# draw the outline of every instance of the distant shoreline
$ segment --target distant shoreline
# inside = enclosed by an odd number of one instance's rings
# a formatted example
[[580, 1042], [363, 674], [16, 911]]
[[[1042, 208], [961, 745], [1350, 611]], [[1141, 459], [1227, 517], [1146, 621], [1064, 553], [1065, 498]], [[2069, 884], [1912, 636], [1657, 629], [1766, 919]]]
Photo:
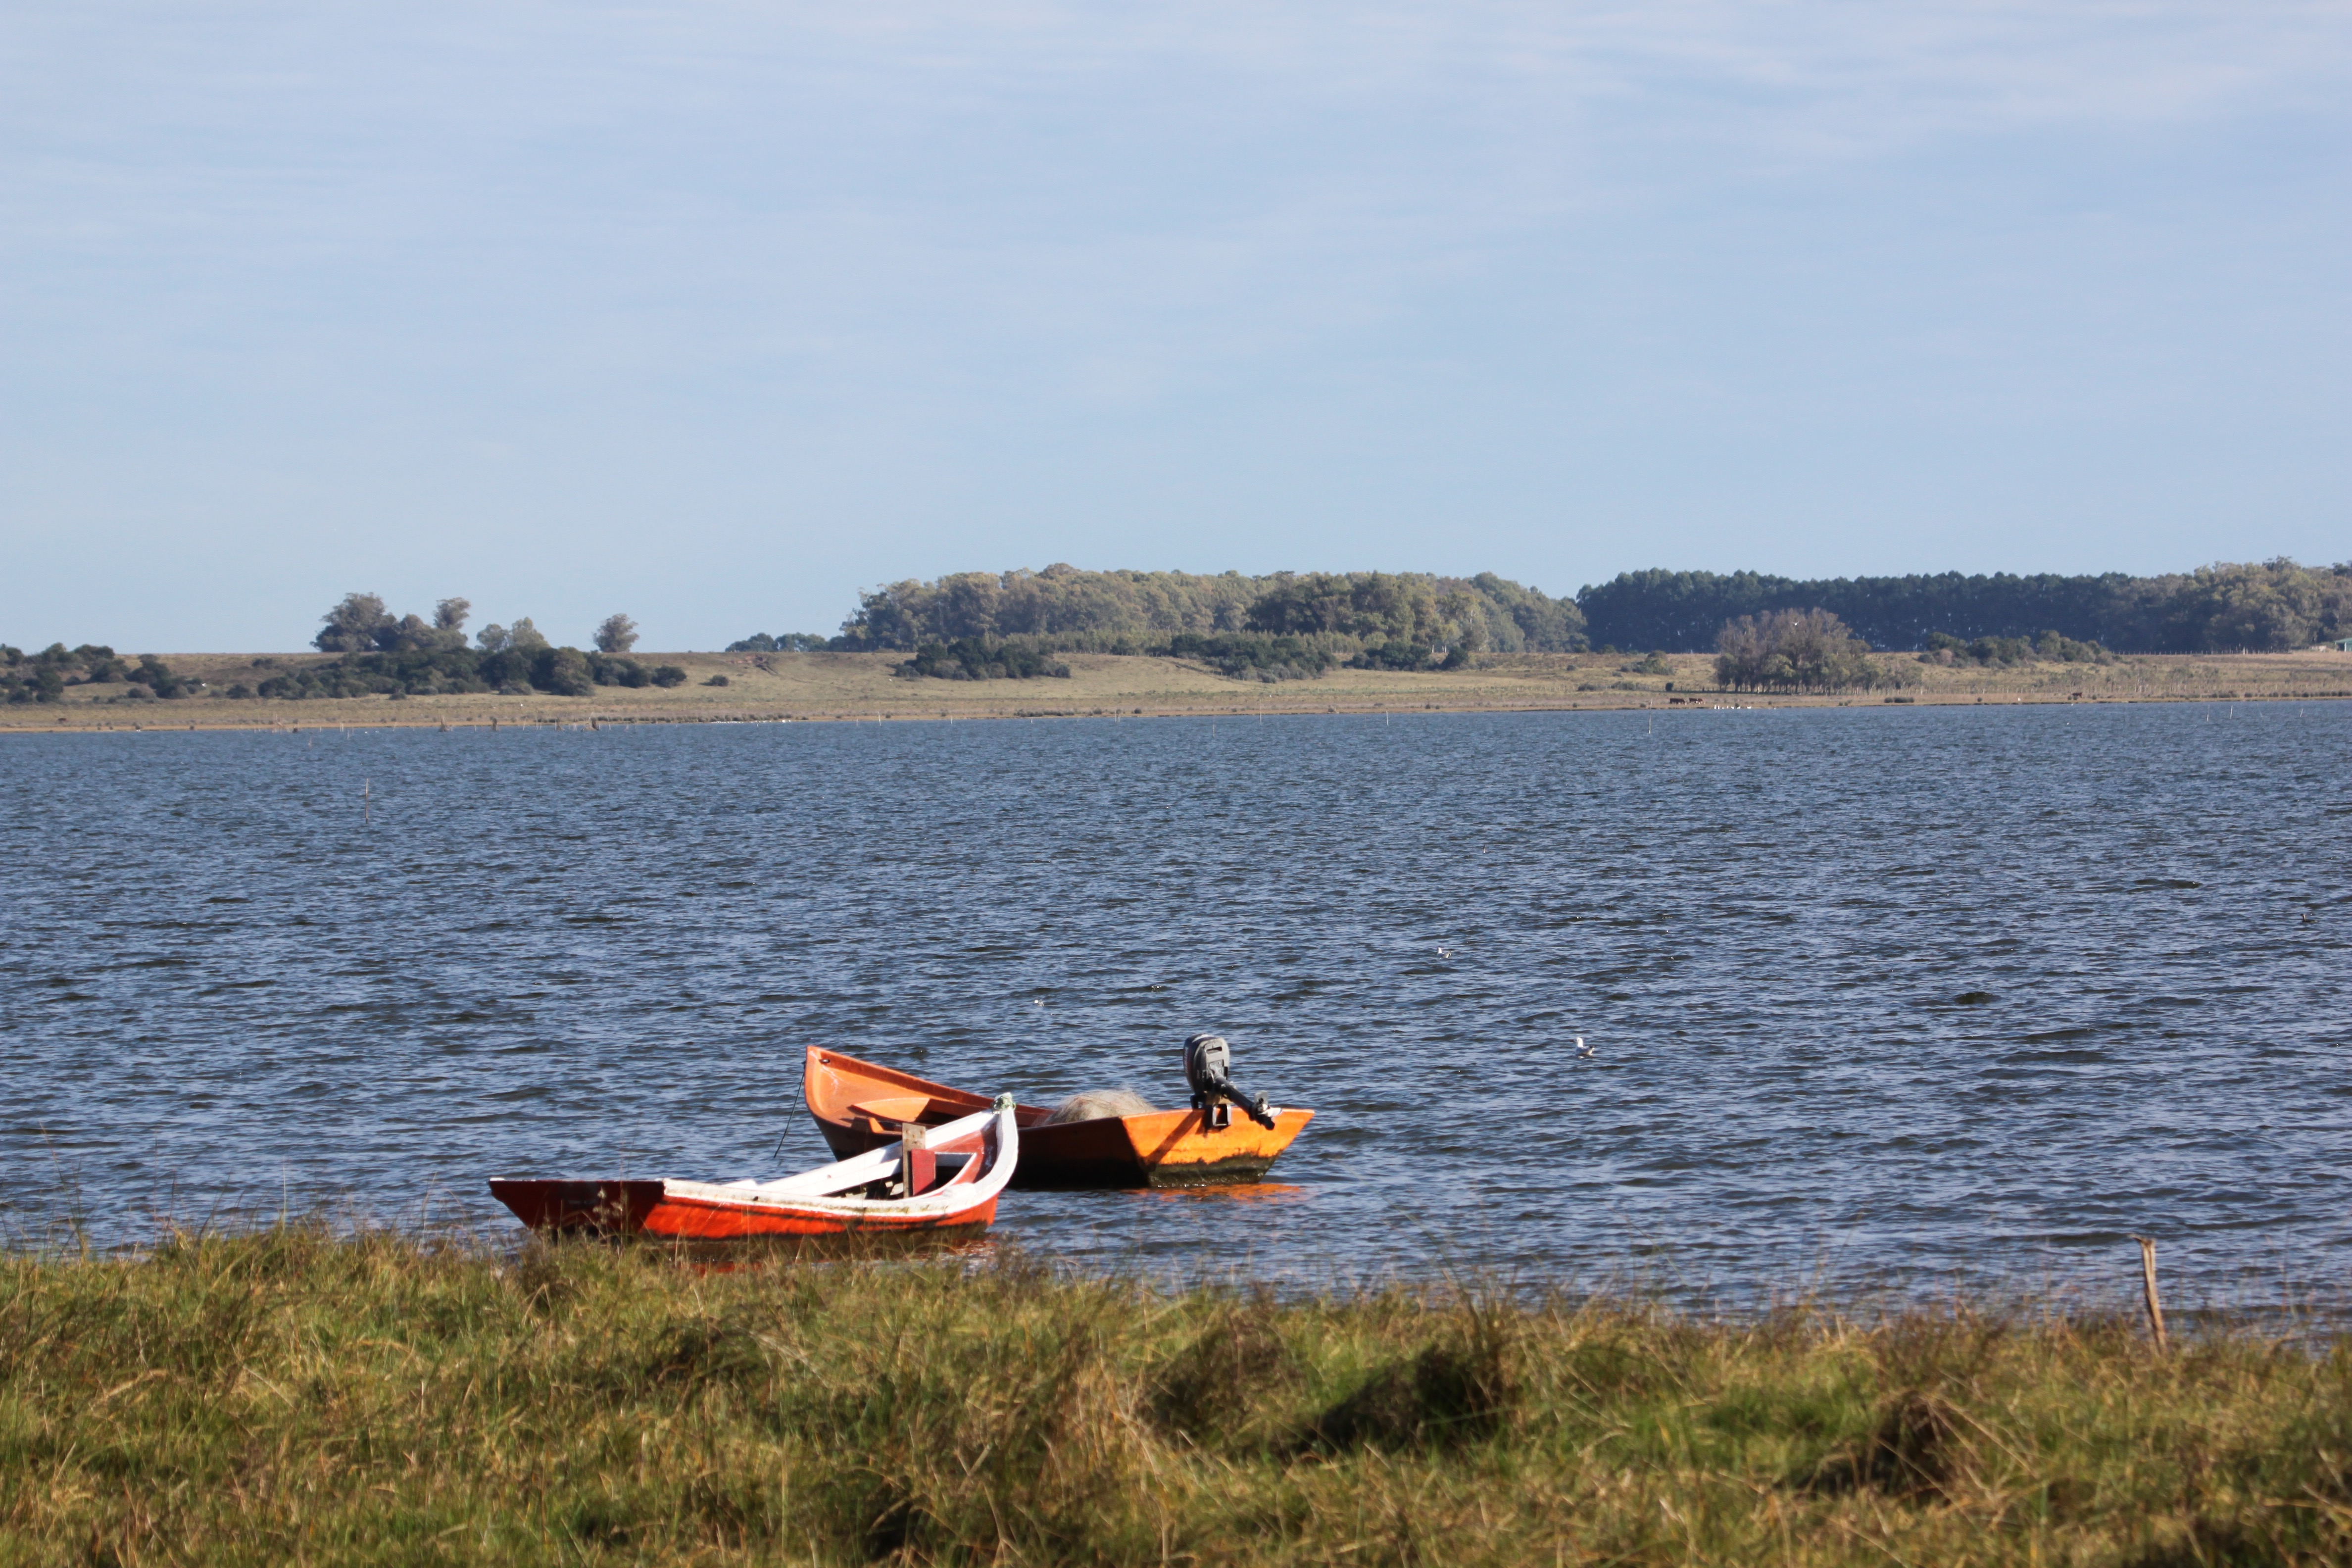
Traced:
[[[1543, 711], [1689, 711], [1728, 709], [2306, 700], [2352, 698], [2352, 654], [2310, 651], [2290, 654], [2131, 656], [2105, 665], [2033, 664], [2003, 668], [1915, 665], [1904, 655], [1879, 655], [1921, 682], [1902, 689], [1816, 695], [1715, 690], [1711, 656], [1669, 655], [1664, 672], [1636, 673], [1634, 655], [1499, 655], [1454, 672], [1336, 671], [1321, 679], [1263, 683], [1231, 680], [1195, 664], [1151, 656], [1067, 654], [1069, 679], [970, 681], [898, 678], [895, 653], [670, 654], [653, 656], [688, 670], [688, 684], [674, 688], [601, 688], [583, 697], [464, 695], [262, 700], [215, 696], [131, 700], [121, 685], [68, 688], [62, 702], [0, 705], [0, 733], [167, 730], [278, 731], [343, 727], [478, 728], [588, 724], [1282, 716]], [[258, 668], [284, 669], [329, 661], [331, 655], [163, 655], [173, 670], [222, 689]]]

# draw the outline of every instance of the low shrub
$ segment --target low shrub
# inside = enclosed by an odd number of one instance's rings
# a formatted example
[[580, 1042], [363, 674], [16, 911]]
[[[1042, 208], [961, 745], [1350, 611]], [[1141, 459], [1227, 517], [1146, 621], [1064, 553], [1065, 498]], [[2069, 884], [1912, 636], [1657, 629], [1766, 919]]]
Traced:
[[1351, 668], [1414, 671], [1437, 668], [1440, 656], [1429, 646], [1397, 639], [1367, 645], [1347, 662]]
[[750, 637], [729, 644], [724, 651], [731, 653], [807, 652], [824, 650], [833, 640], [820, 634], [793, 633], [775, 635], [758, 633]]
[[624, 655], [598, 651], [586, 654], [592, 678], [596, 685], [643, 688], [651, 682], [651, 672], [635, 659]]
[[1201, 635], [1184, 634], [1171, 638], [1164, 650], [1169, 656], [1204, 663], [1228, 679], [1265, 682], [1319, 679], [1339, 662], [1328, 648], [1297, 637], [1238, 634]]
[[541, 649], [532, 659], [531, 683], [540, 690], [561, 696], [584, 696], [592, 693], [595, 683], [587, 656], [582, 649], [566, 647]]
[[899, 677], [972, 680], [1068, 678], [1068, 666], [1024, 643], [993, 644], [973, 637], [950, 644], [927, 644], [919, 647], [914, 657], [898, 665], [893, 672]]
[[2021, 637], [1981, 637], [1967, 640], [1941, 632], [1928, 634], [1920, 662], [2002, 668], [2038, 662], [2110, 664], [2117, 657], [2096, 641], [2077, 641], [2052, 629], [2032, 639]]
[[106, 646], [85, 644], [71, 649], [58, 642], [30, 657], [11, 647], [1, 650], [0, 699], [12, 702], [60, 702], [67, 687], [122, 682], [144, 689], [125, 694], [139, 701], [151, 698], [177, 699], [194, 696], [202, 690], [205, 683], [178, 675], [154, 655], [142, 655], [134, 667]]

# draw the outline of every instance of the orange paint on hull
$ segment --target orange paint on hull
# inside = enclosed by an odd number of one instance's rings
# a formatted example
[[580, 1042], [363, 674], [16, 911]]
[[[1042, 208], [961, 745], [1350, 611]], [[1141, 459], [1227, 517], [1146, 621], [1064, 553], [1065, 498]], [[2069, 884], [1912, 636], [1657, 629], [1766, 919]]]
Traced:
[[1236, 1110], [1226, 1128], [1209, 1127], [1204, 1113], [1189, 1110], [1119, 1119], [1136, 1163], [1152, 1173], [1151, 1186], [1166, 1186], [1256, 1182], [1273, 1162], [1304, 1130], [1315, 1113], [1308, 1110], [1283, 1109], [1275, 1112], [1276, 1127], [1265, 1129]]
[[751, 1206], [670, 1200], [656, 1205], [646, 1216], [643, 1228], [649, 1234], [691, 1240], [733, 1240], [755, 1237], [878, 1237], [983, 1229], [993, 1221], [997, 1201], [992, 1197], [983, 1203], [945, 1217], [906, 1220], [879, 1217], [844, 1218], [837, 1215], [782, 1210], [772, 1205]]

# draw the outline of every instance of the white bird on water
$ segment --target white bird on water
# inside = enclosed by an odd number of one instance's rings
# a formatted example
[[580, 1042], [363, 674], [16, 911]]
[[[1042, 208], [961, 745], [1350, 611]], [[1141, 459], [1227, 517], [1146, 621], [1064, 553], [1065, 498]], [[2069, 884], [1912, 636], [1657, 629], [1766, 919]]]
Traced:
[[1451, 958], [1451, 952], [1445, 947], [1440, 944], [1436, 951], [1441, 959]]
[[1583, 1037], [1575, 1037], [1574, 1043], [1578, 1048], [1577, 1055], [1580, 1059], [1594, 1058], [1597, 1054], [1595, 1048], [1586, 1046]]

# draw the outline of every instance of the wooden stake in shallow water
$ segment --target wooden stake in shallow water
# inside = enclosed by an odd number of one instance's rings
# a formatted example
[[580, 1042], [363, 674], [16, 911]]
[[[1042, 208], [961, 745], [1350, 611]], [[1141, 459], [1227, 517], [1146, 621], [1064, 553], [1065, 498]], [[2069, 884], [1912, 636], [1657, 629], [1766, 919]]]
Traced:
[[2156, 1266], [2156, 1242], [2151, 1237], [2134, 1237], [2141, 1250], [2146, 1308], [2154, 1344], [2159, 1353], [2167, 1349], [2167, 1335], [2158, 1291]]

